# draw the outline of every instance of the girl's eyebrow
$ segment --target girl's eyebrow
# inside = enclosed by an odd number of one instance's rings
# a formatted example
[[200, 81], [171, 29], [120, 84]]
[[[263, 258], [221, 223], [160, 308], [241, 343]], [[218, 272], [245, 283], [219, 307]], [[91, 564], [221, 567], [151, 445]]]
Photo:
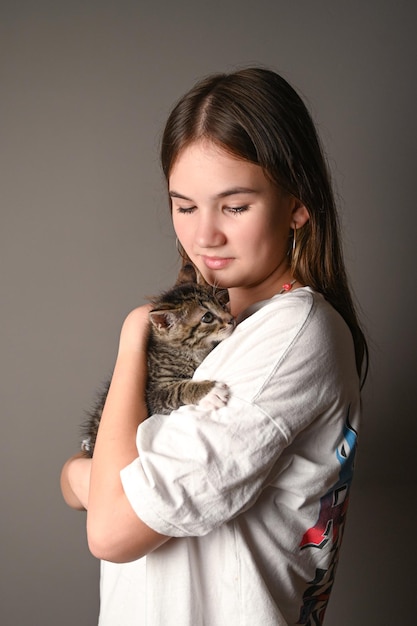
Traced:
[[[223, 198], [234, 195], [243, 194], [255, 194], [256, 190], [251, 188], [243, 187], [236, 187], [224, 191], [219, 193], [214, 197], [219, 198]], [[192, 202], [193, 200], [190, 198], [173, 190], [169, 190], [169, 196], [172, 198], [176, 198]]]
[[169, 196], [172, 198], [176, 198], [186, 200], [192, 202], [191, 198], [190, 198], [172, 190], [169, 190]]

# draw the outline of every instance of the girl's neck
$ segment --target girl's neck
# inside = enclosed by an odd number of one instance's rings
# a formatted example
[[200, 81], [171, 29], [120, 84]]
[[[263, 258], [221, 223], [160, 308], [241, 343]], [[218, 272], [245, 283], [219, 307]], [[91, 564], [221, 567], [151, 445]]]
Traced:
[[264, 285], [262, 289], [250, 288], [252, 289], [234, 288], [229, 288], [229, 300], [230, 310], [233, 316], [237, 317], [248, 308], [255, 303], [267, 300], [280, 293], [284, 293], [303, 285], [300, 284], [289, 275], [282, 277], [282, 281], [277, 285], [271, 286], [271, 289], [265, 289]]

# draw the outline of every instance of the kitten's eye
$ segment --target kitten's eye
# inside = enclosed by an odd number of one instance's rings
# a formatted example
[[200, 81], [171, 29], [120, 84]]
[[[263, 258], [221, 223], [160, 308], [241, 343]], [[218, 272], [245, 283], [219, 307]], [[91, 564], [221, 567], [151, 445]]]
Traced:
[[207, 311], [201, 319], [201, 322], [206, 323], [210, 323], [214, 321], [214, 316], [211, 312]]

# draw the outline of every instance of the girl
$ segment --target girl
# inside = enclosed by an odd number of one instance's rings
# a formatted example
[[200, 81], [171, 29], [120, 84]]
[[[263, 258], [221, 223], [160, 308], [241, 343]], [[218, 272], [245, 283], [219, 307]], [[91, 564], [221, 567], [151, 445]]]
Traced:
[[231, 394], [228, 405], [214, 411], [197, 406], [182, 407], [168, 416], [147, 416], [145, 407], [147, 306], [134, 310], [124, 322], [113, 378], [98, 434], [93, 461], [73, 456], [62, 471], [62, 492], [70, 506], [87, 509], [87, 530], [90, 549], [102, 562], [100, 625], [194, 626], [322, 624], [333, 581], [346, 517], [360, 415], [360, 385], [367, 354], [366, 343], [355, 314], [343, 264], [335, 206], [327, 168], [311, 117], [301, 99], [283, 78], [270, 70], [255, 68], [211, 76], [197, 84], [173, 109], [163, 135], [161, 157], [171, 203], [172, 219], [184, 260], [191, 261], [208, 283], [229, 289], [231, 311], [239, 323], [233, 334], [213, 350], [196, 372], [195, 378], [214, 378], [228, 384]]

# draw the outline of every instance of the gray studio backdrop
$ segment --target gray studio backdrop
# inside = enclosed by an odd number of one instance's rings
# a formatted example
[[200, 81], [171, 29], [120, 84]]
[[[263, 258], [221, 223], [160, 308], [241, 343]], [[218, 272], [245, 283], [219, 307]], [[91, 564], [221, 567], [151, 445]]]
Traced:
[[318, 124], [330, 160], [342, 213], [346, 259], [370, 342], [372, 367], [364, 395], [365, 418], [349, 517], [339, 573], [328, 612], [328, 626], [391, 626], [415, 624], [415, 543], [416, 505], [415, 444], [416, 440], [415, 359], [415, 206], [416, 82], [415, 3], [400, 1], [233, 1], [189, 2], [108, 0], [15, 2], [3, 0], [0, 6], [0, 180], [1, 407], [0, 622], [6, 626], [92, 626], [96, 621], [98, 606], [98, 564], [88, 553], [85, 537], [85, 514], [69, 510], [59, 496], [59, 474], [63, 461], [77, 449], [79, 425], [99, 383], [112, 369], [120, 326], [129, 310], [172, 282], [178, 266], [158, 157], [160, 133], [170, 107], [200, 76], [251, 64], [267, 65], [281, 72], [305, 97]]

